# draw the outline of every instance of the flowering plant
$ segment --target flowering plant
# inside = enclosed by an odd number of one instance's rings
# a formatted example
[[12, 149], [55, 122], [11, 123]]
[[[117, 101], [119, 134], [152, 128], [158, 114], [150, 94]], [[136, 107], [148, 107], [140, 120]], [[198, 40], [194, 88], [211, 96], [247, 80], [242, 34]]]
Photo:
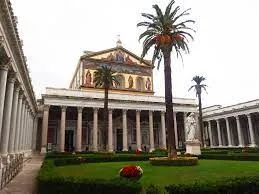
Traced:
[[123, 167], [120, 171], [119, 173], [121, 177], [132, 178], [141, 178], [141, 177], [143, 173], [143, 171], [141, 167], [139, 166], [132, 165], [128, 165], [128, 166]]

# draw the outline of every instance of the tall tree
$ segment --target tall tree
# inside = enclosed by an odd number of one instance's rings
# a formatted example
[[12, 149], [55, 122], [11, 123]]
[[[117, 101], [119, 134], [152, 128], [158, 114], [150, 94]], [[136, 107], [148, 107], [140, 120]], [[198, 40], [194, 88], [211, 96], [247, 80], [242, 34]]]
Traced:
[[202, 111], [202, 104], [201, 97], [202, 89], [206, 91], [207, 93], [206, 89], [207, 85], [201, 83], [206, 80], [203, 76], [194, 76], [192, 79], [193, 82], [195, 82], [195, 85], [192, 85], [189, 89], [188, 91], [192, 90], [190, 89], [195, 89], [196, 93], [196, 95], [198, 98], [199, 114], [199, 125], [201, 140], [202, 147], [204, 146], [203, 131], [204, 133], [203, 128]]
[[189, 9], [179, 13], [180, 7], [176, 6], [172, 9], [176, 1], [172, 0], [167, 6], [164, 13], [163, 13], [158, 5], [152, 5], [155, 10], [155, 14], [142, 13], [142, 16], [148, 20], [137, 24], [138, 28], [140, 26], [147, 28], [139, 37], [139, 41], [144, 37], [143, 46], [142, 58], [146, 55], [150, 48], [154, 46], [154, 51], [152, 61], [152, 65], [157, 59], [158, 61], [157, 69], [158, 68], [162, 58], [164, 59], [164, 68], [165, 90], [166, 119], [166, 126], [168, 133], [168, 157], [176, 157], [175, 135], [174, 130], [173, 110], [172, 91], [171, 68], [171, 53], [174, 52], [178, 56], [182, 57], [182, 51], [189, 52], [188, 44], [188, 40], [193, 38], [191, 34], [194, 30], [190, 27], [188, 27], [189, 24], [193, 24], [195, 22], [192, 20], [185, 20], [184, 18], [189, 15]]
[[104, 107], [103, 111], [104, 127], [104, 134], [103, 132], [104, 138], [104, 144], [106, 148], [107, 141], [108, 135], [107, 137], [108, 129], [108, 92], [110, 88], [112, 88], [113, 85], [119, 85], [119, 81], [117, 80], [117, 76], [115, 75], [115, 71], [113, 71], [111, 67], [107, 66], [102, 66], [101, 68], [97, 69], [94, 74], [94, 78], [93, 82], [95, 83], [95, 87], [99, 87], [104, 88]]

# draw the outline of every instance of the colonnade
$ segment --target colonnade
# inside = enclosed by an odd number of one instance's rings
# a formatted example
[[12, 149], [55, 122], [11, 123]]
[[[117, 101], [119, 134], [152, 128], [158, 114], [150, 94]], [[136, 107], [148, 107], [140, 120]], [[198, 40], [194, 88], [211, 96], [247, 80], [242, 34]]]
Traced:
[[31, 152], [33, 146], [36, 147], [36, 139], [33, 137], [36, 136], [37, 124], [37, 119], [36, 115], [32, 110], [29, 103], [24, 91], [22, 90], [22, 86], [19, 82], [17, 77], [17, 73], [12, 70], [12, 63], [9, 59], [9, 62], [5, 64], [0, 64], [0, 154], [4, 159], [9, 158], [8, 154], [13, 158], [16, 154], [23, 153], [27, 153]]
[[[49, 113], [50, 105], [44, 105], [43, 110], [42, 130], [42, 134], [41, 153], [45, 153], [47, 146], [48, 127]], [[58, 135], [59, 140], [58, 151], [64, 152], [65, 142], [66, 117], [67, 106], [61, 106], [61, 113], [60, 122], [59, 137]], [[77, 122], [75, 151], [79, 152], [82, 151], [82, 115], [83, 107], [77, 107]], [[99, 108], [93, 108], [93, 129], [91, 134], [92, 136], [92, 151], [98, 151], [98, 114]], [[122, 141], [122, 151], [128, 151], [128, 145], [127, 113], [128, 110], [124, 109], [121, 109], [122, 119], [122, 134], [123, 132]], [[108, 141], [107, 145], [108, 151], [114, 151], [113, 132], [113, 111], [111, 108], [108, 113]], [[141, 110], [135, 110], [136, 122], [136, 143], [137, 149], [141, 149], [141, 131], [140, 126]], [[154, 140], [153, 117], [153, 111], [150, 110], [148, 115], [149, 125], [149, 150], [152, 151], [154, 150]], [[161, 148], [166, 148], [166, 139], [165, 116], [165, 112], [161, 111], [160, 113], [161, 125]], [[175, 122], [175, 131], [177, 132], [176, 116], [174, 116]], [[178, 137], [176, 134], [176, 141], [178, 146]]]
[[[205, 118], [207, 119], [204, 122], [205, 129], [207, 129], [208, 137], [210, 144], [211, 147], [220, 146], [218, 147], [226, 146], [231, 147], [236, 146], [241, 147], [248, 146], [252, 147], [256, 147], [255, 135], [255, 131], [252, 120], [252, 116], [251, 114], [248, 114], [244, 115], [234, 115], [229, 117], [212, 119]], [[241, 116], [242, 118], [243, 123], [241, 123]], [[247, 140], [245, 143], [245, 136]], [[216, 134], [216, 136], [214, 135], [212, 134]]]

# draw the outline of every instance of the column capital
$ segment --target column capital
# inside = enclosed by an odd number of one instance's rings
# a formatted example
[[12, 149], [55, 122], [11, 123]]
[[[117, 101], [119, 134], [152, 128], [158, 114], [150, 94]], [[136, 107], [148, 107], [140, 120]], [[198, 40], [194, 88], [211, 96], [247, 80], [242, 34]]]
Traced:
[[19, 99], [23, 99], [24, 93], [24, 92], [21, 88], [19, 94]]
[[27, 101], [27, 99], [24, 93], [23, 92], [24, 96], [23, 94], [23, 101], [25, 105]]
[[9, 57], [8, 61], [3, 64], [0, 64], [0, 70], [8, 71], [10, 69], [11, 65], [11, 60]]
[[111, 114], [113, 110], [114, 109], [108, 109], [109, 114]]
[[219, 123], [220, 121], [220, 119], [216, 119], [216, 123]]
[[18, 93], [21, 89], [21, 84], [18, 82], [16, 82], [14, 87], [16, 87], [14, 89], [16, 90], [14, 91]]
[[93, 110], [94, 112], [98, 112], [98, 109], [100, 108], [94, 107]]
[[84, 107], [77, 107], [78, 113], [82, 113]]
[[64, 112], [66, 111], [67, 106], [61, 106], [61, 111]]
[[239, 116], [237, 115], [233, 117], [237, 118], [235, 119], [238, 120], [239, 120]]
[[127, 113], [128, 109], [122, 109], [122, 111], [124, 114]]
[[155, 111], [153, 110], [149, 110], [149, 113], [153, 113]]
[[43, 110], [45, 111], [49, 111], [50, 106], [48, 105], [43, 105]]
[[160, 112], [161, 116], [165, 116], [165, 111], [162, 111]]
[[15, 83], [15, 82], [17, 79], [17, 73], [15, 72], [10, 72], [8, 75], [8, 82], [11, 83]]
[[0, 36], [0, 46], [4, 45], [5, 41], [3, 36]]
[[245, 115], [248, 117], [246, 118], [251, 118], [251, 114], [249, 113]]
[[140, 110], [136, 110], [136, 112], [140, 113], [142, 111]]

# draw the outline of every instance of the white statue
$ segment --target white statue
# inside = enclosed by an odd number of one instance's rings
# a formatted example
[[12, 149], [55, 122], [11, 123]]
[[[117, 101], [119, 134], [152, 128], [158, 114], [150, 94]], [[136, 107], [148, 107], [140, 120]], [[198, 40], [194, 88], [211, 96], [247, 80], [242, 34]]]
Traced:
[[187, 139], [187, 141], [191, 141], [195, 140], [195, 136], [196, 126], [195, 116], [194, 113], [191, 113], [187, 118], [186, 123]]

